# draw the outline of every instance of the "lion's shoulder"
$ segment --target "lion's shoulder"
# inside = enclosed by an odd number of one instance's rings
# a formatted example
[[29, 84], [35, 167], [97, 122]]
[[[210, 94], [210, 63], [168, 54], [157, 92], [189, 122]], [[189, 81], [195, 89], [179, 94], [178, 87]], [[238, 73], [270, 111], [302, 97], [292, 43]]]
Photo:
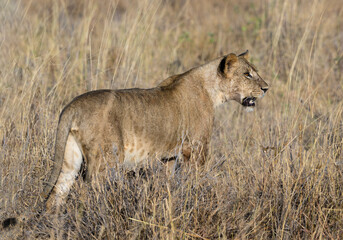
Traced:
[[178, 74], [179, 75], [174, 75], [167, 78], [158, 84], [157, 87], [164, 88], [174, 85], [179, 81], [180, 81], [180, 75]]

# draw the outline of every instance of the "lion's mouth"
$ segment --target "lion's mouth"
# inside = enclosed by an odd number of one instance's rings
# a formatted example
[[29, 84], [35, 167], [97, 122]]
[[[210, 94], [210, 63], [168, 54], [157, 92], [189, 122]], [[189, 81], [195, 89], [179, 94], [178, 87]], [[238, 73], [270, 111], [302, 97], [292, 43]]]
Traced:
[[255, 102], [256, 98], [254, 97], [247, 97], [242, 100], [242, 105], [246, 107], [253, 107], [255, 106]]

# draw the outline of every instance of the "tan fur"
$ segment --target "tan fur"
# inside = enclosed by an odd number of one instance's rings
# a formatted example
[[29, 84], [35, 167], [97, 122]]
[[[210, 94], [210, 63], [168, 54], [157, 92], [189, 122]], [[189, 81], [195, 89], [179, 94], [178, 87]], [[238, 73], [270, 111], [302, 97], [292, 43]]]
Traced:
[[[156, 88], [146, 89], [100, 90], [85, 93], [77, 97], [68, 104], [61, 113], [56, 140], [56, 150], [54, 164], [51, 176], [43, 194], [47, 199], [47, 209], [60, 204], [68, 193], [81, 164], [80, 159], [82, 154], [86, 168], [86, 179], [90, 180], [93, 175], [103, 170], [106, 165], [112, 167], [116, 162], [129, 167], [151, 159], [158, 159], [167, 158], [181, 154], [185, 160], [197, 161], [202, 164], [205, 162], [211, 137], [215, 107], [229, 100], [234, 100], [244, 105], [250, 100], [244, 101], [247, 97], [262, 97], [268, 86], [258, 74], [255, 67], [247, 62], [247, 52], [238, 56], [232, 54], [219, 58], [181, 74], [170, 77], [163, 81]], [[249, 77], [245, 74], [249, 72]]]
[[[262, 97], [268, 86], [258, 74], [255, 67], [247, 61], [247, 52], [238, 56], [231, 54], [217, 59], [179, 75], [172, 76], [163, 81], [156, 88], [146, 89], [103, 90], [88, 92], [75, 98], [71, 103], [66, 106], [61, 115], [57, 134], [55, 166], [53, 168], [53, 175], [45, 190], [46, 196], [53, 190], [47, 202], [48, 209], [55, 204], [60, 204], [69, 191], [75, 177], [81, 166], [80, 158], [82, 153], [86, 168], [86, 179], [90, 180], [93, 175], [103, 170], [106, 165], [114, 166], [115, 161], [128, 167], [134, 166], [149, 159], [160, 159], [182, 154], [185, 160], [199, 161], [202, 165], [206, 159], [211, 136], [215, 107], [229, 100], [235, 100], [242, 104], [245, 97]], [[60, 132], [65, 133], [59, 138]], [[250, 74], [248, 78], [246, 72]]]

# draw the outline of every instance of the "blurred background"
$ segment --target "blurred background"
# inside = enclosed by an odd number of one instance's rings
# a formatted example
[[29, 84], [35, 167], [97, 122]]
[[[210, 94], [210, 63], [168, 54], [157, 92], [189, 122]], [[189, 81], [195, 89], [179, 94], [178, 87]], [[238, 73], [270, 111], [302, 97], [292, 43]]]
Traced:
[[[238, 103], [227, 103], [217, 109], [210, 157], [203, 172], [182, 169], [172, 178], [166, 176], [161, 163], [151, 166], [154, 174], [147, 179], [117, 180], [116, 185], [86, 187], [80, 180], [72, 193], [62, 217], [46, 216], [27, 225], [0, 234], [0, 238], [131, 239], [276, 239], [339, 239], [343, 237], [343, 161], [342, 150], [343, 42], [343, 6], [341, 0], [248, 0], [133, 0], [129, 1], [101, 0], [34, 0], [30, 1], [0, 0], [0, 220], [13, 215], [33, 211], [41, 200], [39, 196], [53, 160], [55, 133], [59, 114], [65, 105], [78, 95], [91, 90], [109, 88], [152, 88], [168, 76], [179, 73], [231, 52], [238, 54], [249, 49], [251, 62], [256, 65], [262, 78], [270, 85], [269, 91], [252, 113], [246, 113]], [[79, 200], [80, 191], [85, 188], [89, 197], [85, 200]]]

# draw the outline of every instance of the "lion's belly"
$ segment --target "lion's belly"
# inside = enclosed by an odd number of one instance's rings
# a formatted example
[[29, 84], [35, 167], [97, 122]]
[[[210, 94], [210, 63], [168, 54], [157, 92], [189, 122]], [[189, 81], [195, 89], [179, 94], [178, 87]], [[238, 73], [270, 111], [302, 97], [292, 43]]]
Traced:
[[178, 147], [176, 143], [172, 145], [167, 146], [163, 146], [163, 144], [159, 143], [154, 143], [148, 140], [141, 138], [135, 137], [131, 141], [124, 144], [124, 160], [123, 164], [128, 168], [133, 168], [138, 165], [147, 163], [150, 160], [155, 160], [174, 156], [179, 155], [180, 151], [180, 147]]

